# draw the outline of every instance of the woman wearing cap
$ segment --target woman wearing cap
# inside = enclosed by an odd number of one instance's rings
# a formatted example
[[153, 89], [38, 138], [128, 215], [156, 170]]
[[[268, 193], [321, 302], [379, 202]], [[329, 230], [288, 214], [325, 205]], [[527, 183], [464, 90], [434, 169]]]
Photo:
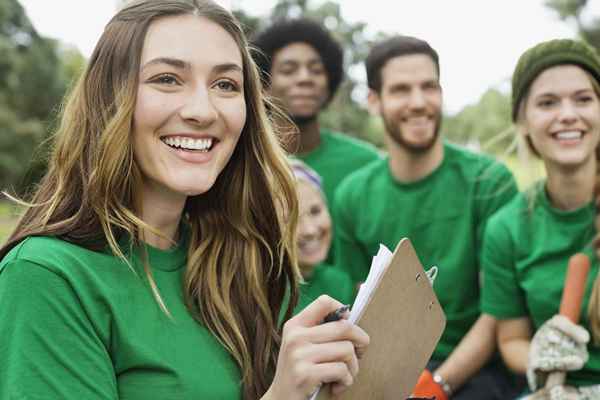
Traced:
[[297, 246], [299, 267], [304, 281], [300, 285], [300, 294], [299, 301], [294, 310], [295, 315], [322, 294], [326, 294], [343, 303], [347, 304], [352, 301], [353, 289], [351, 280], [343, 271], [324, 263], [332, 243], [332, 223], [330, 215], [322, 188], [320, 176], [303, 162], [296, 159], [291, 159], [290, 163], [295, 176], [298, 195], [299, 216], [297, 232]]
[[[539, 390], [540, 397], [555, 399], [600, 399], [600, 348], [597, 344], [600, 339], [598, 301], [598, 265], [594, 243], [598, 233], [594, 197], [599, 187], [600, 97], [600, 58], [593, 48], [577, 41], [563, 39], [541, 43], [528, 50], [520, 57], [513, 76], [512, 111], [517, 130], [533, 153], [541, 159], [545, 167], [547, 178], [516, 197], [491, 219], [486, 228], [482, 253], [484, 276], [482, 311], [499, 318], [497, 337], [500, 351], [507, 365], [516, 372], [526, 374], [532, 393], [543, 387], [549, 371], [562, 371], [567, 373], [566, 383], [551, 390]], [[581, 325], [577, 325], [557, 314], [569, 258], [577, 252], [585, 252], [593, 261], [584, 297]], [[596, 339], [590, 341], [590, 332]]]

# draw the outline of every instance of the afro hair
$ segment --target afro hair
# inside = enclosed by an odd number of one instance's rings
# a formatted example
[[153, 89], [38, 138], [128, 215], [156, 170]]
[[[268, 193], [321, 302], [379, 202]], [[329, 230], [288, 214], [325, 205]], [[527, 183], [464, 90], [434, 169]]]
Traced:
[[282, 20], [275, 23], [270, 27], [258, 33], [251, 42], [258, 51], [253, 51], [253, 57], [260, 71], [265, 86], [269, 87], [273, 55], [282, 48], [292, 43], [303, 42], [315, 48], [321, 58], [328, 75], [329, 91], [329, 100], [334, 96], [343, 78], [343, 51], [340, 45], [324, 27], [312, 20], [305, 18]]

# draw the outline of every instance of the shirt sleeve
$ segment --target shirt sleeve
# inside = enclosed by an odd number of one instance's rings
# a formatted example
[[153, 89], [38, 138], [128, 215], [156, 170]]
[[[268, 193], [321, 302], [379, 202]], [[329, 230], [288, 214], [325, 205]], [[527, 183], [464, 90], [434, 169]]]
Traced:
[[508, 319], [526, 316], [528, 312], [525, 300], [525, 295], [519, 284], [516, 267], [514, 244], [507, 226], [503, 222], [500, 215], [496, 215], [489, 222], [485, 230], [481, 255], [481, 260], [483, 271], [483, 280], [481, 298], [481, 306], [482, 312], [487, 313], [499, 319]]
[[355, 234], [356, 230], [356, 218], [358, 211], [354, 210], [352, 199], [346, 192], [344, 184], [342, 184], [335, 193], [333, 208], [334, 219], [336, 222], [335, 239], [334, 237], [336, 260], [335, 259], [336, 267], [346, 273], [350, 278], [354, 288], [359, 283], [364, 281], [369, 272], [370, 260], [363, 247], [359, 242]]
[[82, 399], [109, 400], [118, 400], [116, 378], [109, 353], [94, 328], [93, 323], [81, 305], [76, 292], [66, 278], [41, 265], [24, 260], [16, 259], [5, 264], [0, 270], [0, 358], [2, 365], [0, 369], [0, 398], [38, 400], [47, 399], [78, 400]]
[[478, 221], [476, 233], [476, 249], [481, 249], [485, 227], [488, 219], [504, 205], [508, 203], [518, 192], [518, 189], [514, 178], [511, 172], [501, 163], [495, 162], [485, 167], [477, 178], [479, 182], [476, 194], [475, 204], [476, 220]]

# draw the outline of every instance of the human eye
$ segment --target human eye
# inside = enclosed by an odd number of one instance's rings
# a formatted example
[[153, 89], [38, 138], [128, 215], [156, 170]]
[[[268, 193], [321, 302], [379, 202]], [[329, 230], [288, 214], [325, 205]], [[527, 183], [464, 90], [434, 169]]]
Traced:
[[575, 101], [580, 104], [587, 104], [593, 101], [594, 99], [592, 96], [588, 95], [581, 95], [576, 97]]
[[424, 90], [429, 91], [436, 91], [439, 89], [439, 85], [437, 82], [433, 81], [429, 81], [429, 82], [424, 83], [423, 88]]
[[410, 87], [407, 85], [401, 84], [399, 85], [394, 85], [391, 87], [390, 88], [389, 92], [393, 94], [404, 95], [408, 94], [410, 91]]
[[314, 217], [315, 217], [321, 214], [322, 208], [321, 206], [317, 205], [312, 205], [310, 209], [310, 215]]
[[317, 75], [323, 74], [325, 71], [325, 69], [322, 63], [318, 62], [320, 63], [315, 63], [310, 65], [309, 70], [312, 74]]
[[168, 86], [173, 86], [181, 84], [179, 80], [175, 75], [167, 73], [164, 73], [154, 76], [148, 80], [151, 84], [152, 83]]
[[239, 92], [239, 85], [235, 82], [232, 81], [228, 79], [221, 79], [223, 80], [219, 80], [215, 83], [214, 87], [224, 92]]
[[553, 106], [557, 103], [556, 99], [548, 98], [542, 98], [537, 101], [537, 106], [541, 108], [548, 108]]

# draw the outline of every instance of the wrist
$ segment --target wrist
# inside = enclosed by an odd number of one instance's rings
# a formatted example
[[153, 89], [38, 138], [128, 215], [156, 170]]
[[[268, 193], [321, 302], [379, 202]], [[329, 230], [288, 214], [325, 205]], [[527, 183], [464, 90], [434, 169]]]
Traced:
[[452, 387], [439, 373], [435, 372], [432, 375], [432, 377], [433, 381], [440, 386], [449, 399], [453, 392]]

